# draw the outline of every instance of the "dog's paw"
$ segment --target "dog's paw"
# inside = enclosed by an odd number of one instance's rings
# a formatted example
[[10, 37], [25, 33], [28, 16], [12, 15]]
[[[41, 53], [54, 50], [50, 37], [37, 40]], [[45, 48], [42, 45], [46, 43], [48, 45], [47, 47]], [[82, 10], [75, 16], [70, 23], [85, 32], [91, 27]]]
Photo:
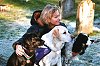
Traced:
[[79, 58], [76, 56], [71, 59], [73, 60], [77, 60], [78, 62]]

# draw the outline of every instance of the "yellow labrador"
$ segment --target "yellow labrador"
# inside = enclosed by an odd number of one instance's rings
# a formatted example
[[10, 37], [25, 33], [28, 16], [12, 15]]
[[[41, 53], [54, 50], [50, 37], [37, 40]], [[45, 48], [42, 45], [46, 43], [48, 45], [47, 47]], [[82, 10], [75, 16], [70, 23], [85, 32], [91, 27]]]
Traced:
[[[51, 50], [51, 52], [45, 56], [45, 57], [40, 60], [39, 65], [42, 66], [52, 66], [57, 64], [57, 66], [62, 66], [61, 59], [61, 50], [65, 43], [66, 42], [70, 42], [72, 40], [71, 37], [71, 36], [68, 32], [67, 28], [62, 26], [55, 26], [50, 32], [44, 35], [43, 35], [41, 39], [45, 41], [45, 43], [44, 44], [48, 46]], [[43, 47], [42, 45], [41, 47]]]

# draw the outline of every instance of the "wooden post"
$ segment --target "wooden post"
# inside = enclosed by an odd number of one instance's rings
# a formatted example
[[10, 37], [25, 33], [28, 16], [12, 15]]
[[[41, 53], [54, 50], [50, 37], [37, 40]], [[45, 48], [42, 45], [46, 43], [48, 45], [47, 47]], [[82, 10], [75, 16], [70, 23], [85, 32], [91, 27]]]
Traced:
[[92, 33], [93, 32], [93, 28], [94, 14], [94, 10], [95, 6], [94, 8], [95, 4], [96, 3], [94, 3], [90, 0], [82, 0], [79, 4], [78, 6], [76, 20], [76, 31], [78, 35], [81, 31], [82, 32], [88, 34]]

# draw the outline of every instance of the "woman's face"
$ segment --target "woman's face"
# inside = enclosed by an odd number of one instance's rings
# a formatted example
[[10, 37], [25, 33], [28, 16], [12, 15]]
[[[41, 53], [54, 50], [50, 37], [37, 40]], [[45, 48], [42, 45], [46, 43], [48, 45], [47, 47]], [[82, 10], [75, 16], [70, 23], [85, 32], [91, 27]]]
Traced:
[[55, 12], [52, 17], [50, 23], [53, 25], [59, 25], [60, 23], [61, 18], [60, 15], [59, 11], [58, 10], [56, 11]]

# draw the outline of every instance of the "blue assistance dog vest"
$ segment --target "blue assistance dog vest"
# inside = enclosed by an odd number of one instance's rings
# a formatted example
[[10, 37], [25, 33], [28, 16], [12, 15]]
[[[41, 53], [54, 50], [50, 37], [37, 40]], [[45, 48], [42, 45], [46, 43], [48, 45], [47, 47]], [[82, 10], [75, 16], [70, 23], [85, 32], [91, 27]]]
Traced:
[[43, 45], [47, 47], [48, 48], [37, 48], [35, 52], [35, 62], [34, 63], [38, 65], [39, 65], [40, 60], [45, 56], [51, 52], [51, 50], [47, 45]]

